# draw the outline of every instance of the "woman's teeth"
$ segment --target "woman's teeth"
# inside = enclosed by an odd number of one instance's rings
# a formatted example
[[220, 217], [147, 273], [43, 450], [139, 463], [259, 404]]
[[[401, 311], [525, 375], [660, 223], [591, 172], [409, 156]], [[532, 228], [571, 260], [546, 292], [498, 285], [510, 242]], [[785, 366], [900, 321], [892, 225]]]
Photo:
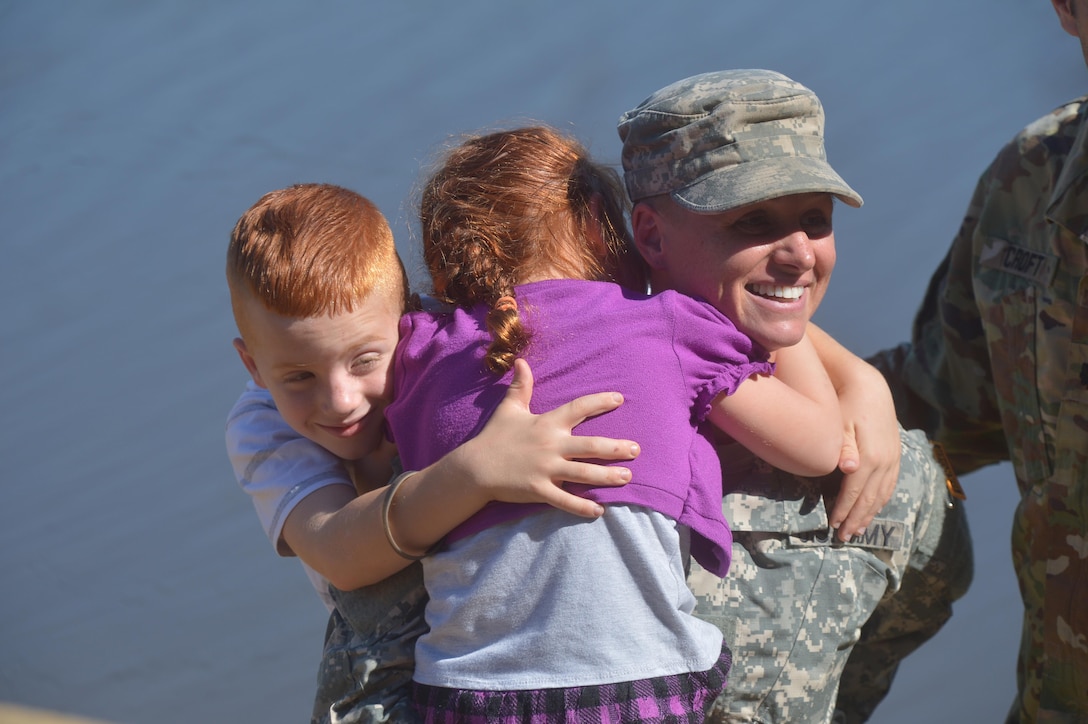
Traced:
[[804, 287], [796, 286], [789, 286], [762, 284], [753, 284], [748, 288], [754, 293], [761, 296], [784, 299], [799, 299], [804, 290]]

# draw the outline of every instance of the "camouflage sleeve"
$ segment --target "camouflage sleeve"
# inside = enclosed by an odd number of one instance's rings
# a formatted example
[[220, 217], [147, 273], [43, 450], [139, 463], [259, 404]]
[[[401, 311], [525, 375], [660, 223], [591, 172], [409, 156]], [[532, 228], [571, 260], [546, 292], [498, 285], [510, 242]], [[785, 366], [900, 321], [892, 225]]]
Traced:
[[891, 388], [902, 425], [907, 429], [918, 428], [943, 444], [957, 472], [967, 472], [1009, 458], [995, 395], [987, 343], [973, 288], [974, 242], [979, 218], [997, 184], [994, 180], [996, 162], [981, 178], [959, 231], [946, 256], [932, 276], [913, 325], [911, 341], [878, 353], [869, 359], [885, 376]]

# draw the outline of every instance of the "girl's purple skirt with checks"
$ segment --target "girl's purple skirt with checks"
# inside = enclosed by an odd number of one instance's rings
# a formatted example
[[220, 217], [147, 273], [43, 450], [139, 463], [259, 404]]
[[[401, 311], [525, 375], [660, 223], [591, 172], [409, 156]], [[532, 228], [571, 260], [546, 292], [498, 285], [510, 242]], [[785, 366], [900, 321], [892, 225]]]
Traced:
[[731, 652], [724, 644], [722, 654], [715, 666], [706, 671], [673, 675], [635, 681], [581, 687], [515, 691], [487, 691], [451, 689], [413, 683], [413, 703], [424, 722], [437, 724], [566, 723], [614, 724], [623, 723], [702, 723], [711, 704], [724, 689], [731, 664]]

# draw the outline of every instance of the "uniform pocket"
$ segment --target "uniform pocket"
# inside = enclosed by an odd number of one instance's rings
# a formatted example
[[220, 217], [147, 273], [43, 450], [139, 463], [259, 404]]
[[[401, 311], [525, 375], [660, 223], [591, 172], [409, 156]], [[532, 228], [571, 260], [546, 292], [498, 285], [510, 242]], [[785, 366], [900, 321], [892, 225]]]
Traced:
[[1009, 452], [1015, 467], [1029, 480], [1042, 480], [1049, 476], [1052, 467], [1046, 445], [1040, 407], [1037, 351], [1038, 293], [1034, 286], [1010, 291], [990, 305], [982, 305], [983, 320], [989, 342], [994, 384], [999, 402], [1003, 425], [1007, 439], [1014, 442]]

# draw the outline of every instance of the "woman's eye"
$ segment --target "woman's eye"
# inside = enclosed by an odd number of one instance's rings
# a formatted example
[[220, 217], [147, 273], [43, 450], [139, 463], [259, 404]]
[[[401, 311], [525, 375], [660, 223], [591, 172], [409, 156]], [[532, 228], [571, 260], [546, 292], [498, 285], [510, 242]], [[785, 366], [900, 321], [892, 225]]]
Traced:
[[831, 232], [832, 228], [832, 223], [830, 217], [820, 212], [815, 212], [804, 217], [802, 224], [807, 234], [811, 237], [820, 237], [825, 236]]
[[765, 232], [770, 222], [767, 214], [758, 213], [754, 213], [743, 216], [735, 222], [734, 227], [743, 234], [761, 234]]

